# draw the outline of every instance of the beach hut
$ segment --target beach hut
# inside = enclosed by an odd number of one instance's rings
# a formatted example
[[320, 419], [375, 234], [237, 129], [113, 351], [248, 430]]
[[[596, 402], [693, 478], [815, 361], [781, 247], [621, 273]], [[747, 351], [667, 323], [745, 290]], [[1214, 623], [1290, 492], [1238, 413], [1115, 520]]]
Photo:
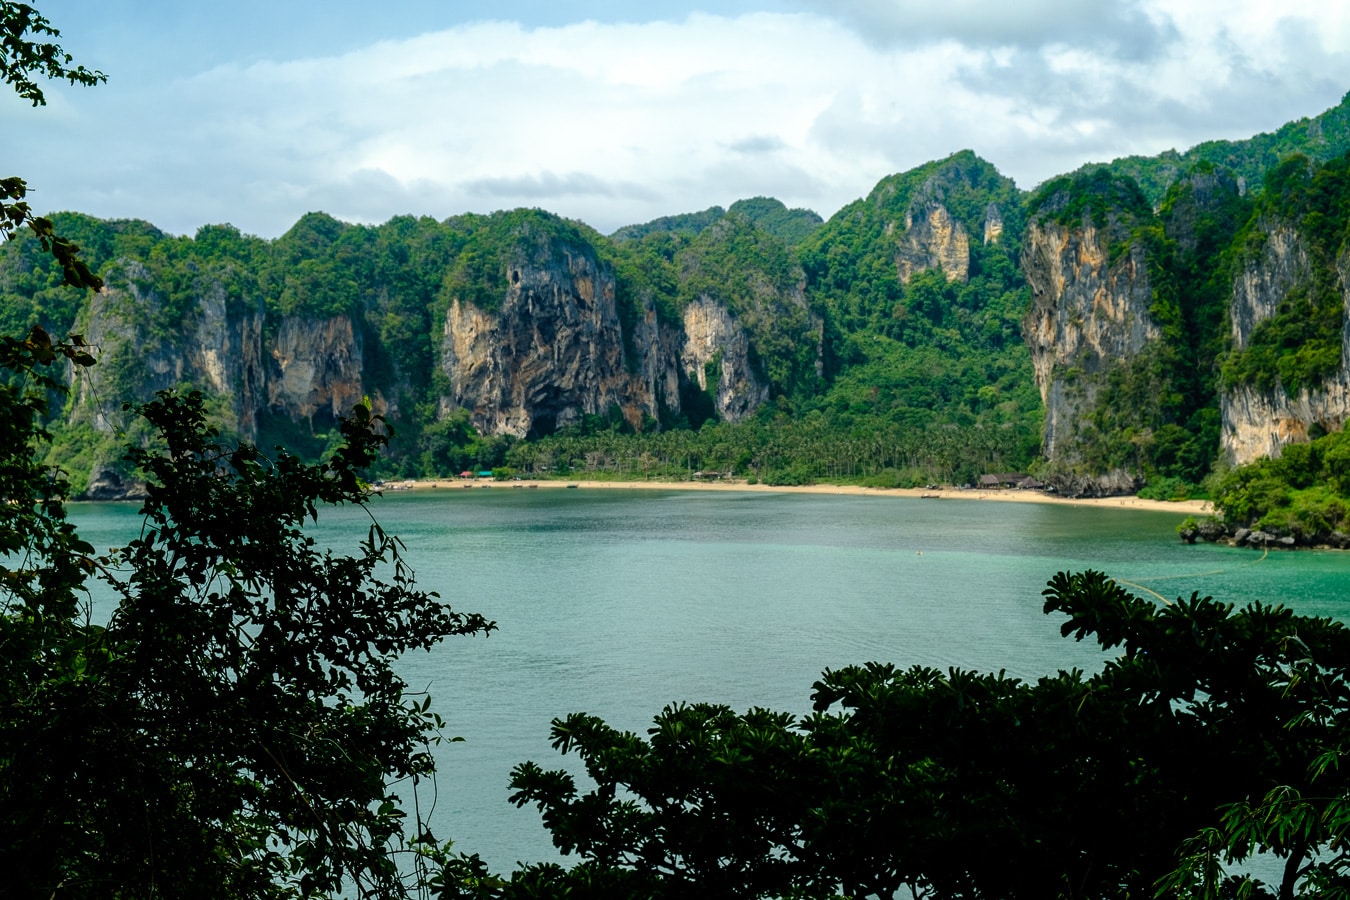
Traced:
[[980, 475], [979, 483], [980, 489], [1010, 489], [1024, 486], [1024, 482], [1028, 480], [1028, 476], [1021, 473], [997, 473]]

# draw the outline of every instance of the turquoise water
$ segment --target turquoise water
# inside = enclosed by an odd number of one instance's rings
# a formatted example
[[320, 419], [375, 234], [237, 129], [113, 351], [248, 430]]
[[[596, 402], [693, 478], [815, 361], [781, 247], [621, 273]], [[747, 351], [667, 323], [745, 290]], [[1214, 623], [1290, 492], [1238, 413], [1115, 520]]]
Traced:
[[[1041, 591], [1055, 571], [1094, 568], [1170, 597], [1197, 591], [1231, 602], [1283, 602], [1305, 613], [1350, 619], [1350, 554], [1332, 552], [1258, 553], [1210, 545], [1184, 546], [1173, 533], [1179, 514], [975, 501], [795, 494], [520, 490], [499, 488], [392, 494], [372, 506], [387, 531], [401, 536], [420, 581], [460, 609], [482, 612], [500, 625], [490, 639], [459, 638], [402, 662], [412, 687], [429, 689], [450, 733], [466, 740], [441, 747], [435, 830], [501, 870], [518, 861], [554, 858], [536, 812], [507, 804], [510, 767], [529, 758], [549, 768], [567, 765], [547, 744], [550, 719], [580, 709], [600, 715], [616, 726], [641, 732], [661, 706], [676, 701], [707, 701], [805, 712], [812, 684], [822, 669], [873, 660], [1006, 671], [1021, 678], [1101, 663], [1096, 648], [1059, 637], [1059, 621], [1041, 614]], [[133, 505], [83, 505], [73, 511], [84, 537], [100, 549], [125, 541], [137, 524]], [[364, 535], [368, 518], [358, 510], [324, 513], [315, 536], [336, 547]]]

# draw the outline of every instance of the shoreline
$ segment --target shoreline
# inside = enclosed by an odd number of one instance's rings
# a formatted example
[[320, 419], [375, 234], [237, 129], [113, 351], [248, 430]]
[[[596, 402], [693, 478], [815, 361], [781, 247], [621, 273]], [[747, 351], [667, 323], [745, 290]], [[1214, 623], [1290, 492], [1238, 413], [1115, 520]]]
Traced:
[[474, 489], [566, 489], [572, 486], [586, 490], [649, 490], [727, 492], [826, 494], [891, 498], [1032, 503], [1052, 505], [1172, 512], [1182, 515], [1208, 515], [1213, 511], [1210, 502], [1203, 500], [1169, 501], [1148, 500], [1130, 496], [1095, 498], [1065, 498], [1034, 491], [1010, 489], [875, 488], [852, 485], [773, 486], [735, 481], [726, 482], [549, 480], [524, 480], [517, 482], [500, 482], [488, 480], [432, 479], [386, 483], [381, 489], [390, 492], [406, 490], [416, 491]]

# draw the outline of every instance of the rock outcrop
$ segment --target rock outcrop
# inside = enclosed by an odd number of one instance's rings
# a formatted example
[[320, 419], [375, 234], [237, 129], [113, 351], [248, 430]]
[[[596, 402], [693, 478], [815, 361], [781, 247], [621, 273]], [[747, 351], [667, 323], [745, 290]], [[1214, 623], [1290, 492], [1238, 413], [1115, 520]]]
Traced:
[[630, 375], [625, 366], [623, 333], [615, 305], [614, 273], [602, 268], [589, 248], [570, 246], [544, 258], [512, 258], [508, 264], [509, 280], [499, 312], [488, 312], [455, 298], [447, 310], [439, 364], [449, 383], [449, 391], [440, 398], [444, 411], [458, 406], [470, 411], [472, 424], [485, 434], [545, 434], [579, 420], [584, 414], [599, 415], [616, 406], [637, 417], [654, 414], [655, 404], [629, 398]]
[[899, 282], [907, 283], [918, 273], [940, 268], [948, 281], [965, 283], [970, 278], [972, 261], [971, 241], [988, 245], [1000, 244], [1006, 228], [1021, 231], [1021, 203], [1015, 185], [970, 151], [962, 151], [913, 172], [881, 180], [857, 211], [843, 214], [872, 220], [891, 244], [891, 252]]
[[158, 391], [190, 384], [210, 392], [229, 413], [225, 424], [250, 440], [256, 436], [256, 415], [265, 402], [267, 378], [262, 349], [263, 313], [260, 303], [230, 303], [219, 281], [203, 281], [194, 304], [185, 309], [171, 309], [143, 265], [128, 260], [107, 274], [105, 289], [92, 297], [82, 328], [100, 358], [100, 365], [88, 369], [75, 386], [74, 418], [105, 432], [114, 430], [122, 419], [121, 404], [130, 398], [144, 403]]
[[[676, 277], [702, 285], [676, 296], [627, 296], [620, 311], [615, 268], [600, 257], [583, 232], [543, 213], [521, 213], [479, 250], [472, 276], [446, 274], [441, 321], [425, 324], [430, 362], [415, 385], [409, 379], [418, 367], [414, 347], [380, 344], [383, 328], [406, 341], [420, 339], [415, 316], [434, 306], [394, 295], [412, 280], [375, 285], [361, 309], [327, 301], [345, 283], [335, 270], [319, 283], [328, 293], [306, 301], [283, 276], [266, 278], [234, 268], [194, 269], [189, 283], [157, 284], [155, 272], [143, 261], [124, 259], [108, 268], [105, 289], [92, 297], [77, 327], [95, 347], [101, 362], [76, 384], [72, 419], [108, 436], [110, 448], [126, 423], [122, 403], [149, 400], [155, 391], [183, 386], [203, 390], [218, 425], [247, 439], [325, 440], [336, 420], [364, 399], [396, 422], [398, 395], [407, 392], [419, 404], [430, 398], [442, 417], [464, 408], [476, 429], [487, 435], [544, 435], [590, 416], [620, 416], [636, 429], [680, 418], [691, 399], [699, 407], [696, 419], [742, 420], [769, 398], [773, 379], [787, 371], [763, 348], [808, 347], [816, 378], [821, 374], [823, 325], [808, 309], [800, 274], [781, 249], [737, 256], [763, 236], [747, 218], [731, 215], [713, 226]], [[115, 456], [96, 464], [89, 481], [89, 496], [129, 496], [139, 489]], [[263, 292], [281, 284], [283, 302], [263, 304]]]
[[948, 280], [964, 282], [968, 279], [970, 257], [969, 238], [963, 225], [955, 219], [937, 197], [931, 181], [923, 190], [918, 191], [906, 214], [903, 232], [899, 238], [896, 254], [896, 264], [900, 282], [907, 282], [917, 272], [940, 268]]
[[[442, 415], [456, 408], [467, 409], [474, 427], [487, 434], [542, 435], [578, 421], [585, 415], [607, 415], [616, 408], [635, 429], [645, 421], [680, 415], [689, 392], [707, 393], [716, 414], [725, 421], [739, 421], [769, 398], [769, 380], [754, 350], [755, 327], [773, 328], [785, 303], [806, 316], [806, 302], [799, 289], [785, 298], [771, 286], [750, 290], [745, 310], [734, 314], [726, 302], [704, 293], [684, 305], [678, 325], [660, 319], [650, 298], [626, 331], [616, 306], [616, 276], [588, 247], [570, 243], [541, 253], [536, 245], [522, 245], [508, 262], [508, 279], [499, 308], [487, 310], [457, 297], [448, 303], [438, 362], [450, 388], [440, 397]], [[820, 357], [820, 322], [814, 321], [810, 336]]]
[[984, 227], [983, 240], [986, 245], [999, 243], [1004, 229], [1004, 220], [999, 206], [995, 203], [990, 203], [986, 208], [986, 213]]
[[[282, 320], [268, 351], [271, 369], [267, 385], [267, 408], [269, 412], [325, 430], [364, 399], [367, 393], [362, 376], [363, 349], [361, 336], [348, 315], [340, 315], [317, 321], [291, 316]], [[372, 402], [377, 412], [384, 412], [379, 397], [373, 397]]]
[[1114, 372], [1133, 365], [1162, 334], [1149, 311], [1153, 299], [1144, 247], [1128, 242], [1130, 220], [1114, 210], [1106, 227], [1099, 228], [1088, 213], [1072, 225], [1056, 221], [1053, 203], [1029, 223], [1023, 238], [1022, 265], [1032, 290], [1032, 302], [1023, 324], [1023, 333], [1031, 352], [1035, 378], [1046, 408], [1042, 452], [1060, 476], [1052, 479], [1060, 489], [1078, 493], [1116, 493], [1138, 487], [1139, 473], [1127, 468], [1082, 467], [1086, 460], [1090, 430], [1104, 389]]
[[[1348, 308], [1342, 339], [1341, 365], [1337, 373], [1315, 389], [1304, 387], [1291, 397], [1279, 383], [1267, 391], [1248, 385], [1234, 385], [1221, 394], [1222, 450], [1229, 464], [1242, 465], [1263, 457], [1277, 457], [1287, 444], [1307, 441], [1314, 425], [1328, 432], [1343, 428], [1350, 414], [1350, 287], [1350, 260], [1343, 256], [1338, 264], [1339, 283]], [[1256, 325], [1273, 316], [1287, 296], [1313, 277], [1308, 247], [1296, 231], [1284, 224], [1265, 224], [1265, 241], [1258, 256], [1245, 264], [1234, 282], [1230, 317], [1234, 349], [1245, 348]]]
[[1032, 353], [1035, 377], [1047, 410], [1043, 448], [1051, 460], [1071, 453], [1076, 424], [1093, 405], [1102, 375], [1120, 362], [1138, 356], [1161, 332], [1149, 314], [1151, 291], [1142, 248], [1136, 246], [1111, 265], [1103, 235], [1088, 222], [1078, 229], [1032, 222], [1024, 239], [1023, 263], [1034, 297], [1024, 324], [1024, 334]]
[[768, 386], [752, 366], [749, 336], [724, 306], [705, 296], [689, 304], [683, 312], [684, 344], [680, 354], [680, 368], [701, 390], [710, 393], [719, 416], [728, 421], [740, 421], [768, 399]]

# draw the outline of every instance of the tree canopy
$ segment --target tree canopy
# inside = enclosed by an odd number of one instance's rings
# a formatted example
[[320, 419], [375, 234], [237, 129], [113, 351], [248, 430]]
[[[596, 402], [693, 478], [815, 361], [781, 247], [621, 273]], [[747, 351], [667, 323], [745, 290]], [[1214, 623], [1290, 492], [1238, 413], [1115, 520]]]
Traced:
[[[34, 76], [65, 80], [74, 85], [92, 86], [107, 80], [103, 73], [74, 63], [73, 58], [51, 39], [59, 38], [60, 32], [31, 5], [0, 0], [0, 73], [20, 97], [31, 102], [33, 106], [45, 105], [45, 96], [39, 83], [33, 80]], [[27, 185], [20, 177], [0, 177], [0, 240], [6, 239], [25, 226], [30, 229], [45, 251], [51, 253], [61, 265], [67, 283], [83, 287], [98, 287], [100, 282], [78, 255], [79, 247], [56, 233], [50, 218], [34, 216], [26, 200]]]
[[[147, 486], [141, 536], [110, 555], [97, 557], [64, 517], [63, 479], [38, 461], [47, 396], [60, 386], [48, 371], [57, 361], [92, 362], [83, 350], [34, 332], [27, 340], [0, 339], [0, 363], [23, 379], [0, 389], [0, 419], [8, 431], [0, 478], [8, 502], [0, 506], [0, 711], [0, 867], [24, 895], [38, 897], [190, 897], [399, 896], [419, 879], [417, 842], [436, 843], [419, 819], [408, 829], [408, 804], [435, 768], [428, 748], [441, 724], [428, 699], [414, 695], [393, 669], [394, 658], [454, 635], [485, 634], [494, 626], [478, 615], [460, 613], [416, 586], [396, 541], [374, 522], [350, 556], [315, 545], [303, 528], [324, 507], [364, 503], [370, 492], [359, 476], [387, 440], [379, 419], [361, 405], [342, 424], [343, 442], [320, 463], [305, 463], [284, 452], [270, 458], [251, 445], [222, 445], [206, 425], [200, 394], [165, 393], [138, 411], [155, 430], [151, 447], [128, 451]], [[92, 617], [86, 597], [95, 580], [117, 598], [107, 619]]]
[[[448, 897], [913, 897], [947, 900], [986, 898], [1268, 897], [1343, 897], [1349, 885], [1350, 783], [1339, 767], [1350, 736], [1350, 631], [1343, 624], [1257, 603], [1242, 609], [1193, 594], [1162, 606], [1136, 597], [1098, 571], [1055, 575], [1045, 592], [1045, 612], [1065, 616], [1061, 633], [1120, 653], [1095, 674], [1064, 670], [1031, 683], [997, 674], [873, 663], [826, 672], [813, 688], [813, 714], [803, 718], [756, 708], [743, 713], [710, 704], [673, 704], [656, 716], [646, 736], [617, 731], [592, 715], [574, 714], [553, 722], [553, 746], [583, 763], [587, 778], [525, 762], [513, 771], [514, 803], [537, 806], [559, 849], [580, 859], [570, 868], [537, 864], [500, 878], [461, 860], [447, 870]], [[1278, 862], [1276, 882], [1223, 872], [1224, 863], [1243, 863], [1260, 851]]]

